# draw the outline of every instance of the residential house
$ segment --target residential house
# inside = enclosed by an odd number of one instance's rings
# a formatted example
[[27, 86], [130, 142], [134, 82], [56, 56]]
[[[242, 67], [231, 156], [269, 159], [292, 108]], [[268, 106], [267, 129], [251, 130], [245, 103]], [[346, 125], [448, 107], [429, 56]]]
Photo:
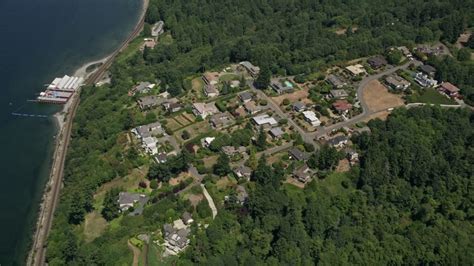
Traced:
[[332, 105], [332, 106], [336, 112], [337, 111], [340, 114], [345, 114], [350, 110], [352, 109], [352, 104], [351, 104], [346, 100], [336, 100]]
[[303, 113], [304, 119], [314, 127], [316, 127], [320, 126], [321, 122], [314, 112], [312, 111], [304, 111]]
[[334, 90], [330, 90], [330, 97], [337, 99], [344, 99], [348, 97], [349, 96], [347, 92], [343, 89], [336, 89]]
[[233, 113], [232, 113], [234, 117], [245, 117], [247, 114], [247, 112], [243, 106], [241, 106], [236, 109], [235, 109]]
[[141, 110], [144, 110], [153, 108], [159, 105], [166, 100], [166, 99], [153, 95], [151, 96], [145, 96], [138, 99], [137, 102]]
[[140, 52], [141, 51], [143, 52], [145, 48], [151, 49], [155, 49], [153, 48], [155, 47], [157, 43], [156, 43], [155, 39], [151, 38], [144, 38], [144, 42], [140, 48]]
[[396, 48], [403, 53], [403, 55], [407, 57], [408, 58], [412, 58], [413, 56], [409, 49], [405, 46], [401, 46]]
[[349, 161], [351, 165], [352, 165], [356, 164], [359, 160], [359, 154], [354, 150], [350, 148], [347, 148], [345, 149], [346, 157]]
[[236, 194], [237, 202], [238, 203], [242, 205], [246, 202], [249, 196], [249, 195], [244, 186], [240, 185], [237, 185], [236, 190], [237, 196]]
[[190, 242], [189, 235], [191, 232], [190, 228], [188, 228], [181, 219], [174, 221], [173, 225], [169, 224], [165, 224], [163, 228], [163, 234], [166, 250], [169, 254], [173, 255], [177, 255], [182, 251], [188, 246]]
[[419, 70], [423, 73], [431, 77], [434, 77], [436, 72], [436, 69], [433, 67], [429, 65], [423, 65], [419, 67]]
[[285, 133], [281, 128], [282, 127], [274, 127], [276, 128], [272, 128], [269, 132], [270, 135], [275, 139], [281, 138]]
[[254, 101], [250, 101], [244, 104], [244, 108], [248, 114], [252, 115], [258, 113], [260, 110]]
[[275, 118], [271, 117], [267, 114], [263, 114], [252, 118], [252, 121], [258, 126], [268, 126], [273, 127], [277, 125], [278, 125], [278, 123]]
[[208, 148], [210, 145], [215, 139], [215, 137], [206, 137], [201, 139], [201, 143], [202, 147]]
[[198, 151], [200, 147], [197, 144], [193, 143], [189, 143], [185, 145], [185, 148], [188, 152], [192, 154], [196, 154]]
[[178, 111], [182, 109], [184, 107], [178, 102], [180, 101], [176, 98], [170, 98], [172, 99], [168, 99], [162, 103], [162, 105], [165, 111], [170, 112], [168, 113], [173, 113]]
[[238, 178], [245, 178], [246, 180], [250, 180], [250, 179], [252, 172], [251, 168], [250, 168], [246, 166], [242, 165], [237, 167], [233, 170], [235, 174]]
[[291, 83], [286, 82], [280, 83], [282, 82], [272, 82], [270, 86], [276, 93], [280, 95], [293, 92], [294, 90], [293, 86], [291, 85], [289, 84]]
[[311, 179], [312, 173], [311, 169], [305, 164], [304, 165], [294, 170], [293, 175], [294, 178], [303, 183], [305, 183], [309, 181]]
[[306, 110], [306, 106], [303, 102], [299, 101], [292, 104], [292, 106], [293, 110], [297, 112], [300, 112]]
[[118, 201], [119, 207], [121, 212], [124, 212], [128, 210], [133, 207], [133, 211], [128, 215], [134, 216], [139, 215], [143, 212], [143, 208], [146, 203], [148, 202], [148, 198], [146, 195], [142, 194], [133, 193], [125, 192], [120, 192]]
[[143, 139], [149, 137], [158, 135], [165, 134], [160, 122], [155, 122], [145, 125], [139, 126], [131, 130], [132, 133], [138, 137], [136, 138]]
[[375, 56], [368, 59], [367, 62], [373, 69], [378, 69], [386, 65], [387, 65], [387, 61], [384, 57], [380, 56]]
[[203, 74], [202, 78], [206, 85], [211, 85], [213, 86], [218, 84], [219, 80], [219, 73], [215, 72], [207, 72]]
[[158, 163], [165, 163], [167, 160], [167, 154], [163, 152], [159, 153], [155, 156], [155, 161]]
[[292, 147], [288, 152], [291, 160], [292, 159], [293, 159], [297, 161], [304, 161], [308, 159], [309, 158], [308, 154], [307, 154], [299, 149], [295, 147]]
[[242, 146], [236, 148], [233, 146], [223, 146], [221, 149], [223, 153], [230, 157], [231, 157], [237, 154], [245, 154], [246, 152], [246, 147]]
[[438, 89], [440, 92], [444, 93], [449, 96], [453, 98], [455, 98], [459, 97], [459, 93], [460, 89], [454, 85], [449, 82], [443, 82]]
[[348, 85], [347, 84], [347, 83], [342, 80], [342, 79], [337, 76], [333, 74], [331, 74], [327, 76], [326, 81], [334, 87], [337, 88], [341, 88]]
[[206, 96], [210, 98], [217, 97], [219, 95], [219, 91], [216, 89], [215, 85], [210, 84], [206, 84], [203, 89]]
[[244, 92], [240, 94], [239, 95], [240, 100], [244, 103], [248, 103], [248, 102], [252, 101], [253, 97], [252, 93], [248, 92]]
[[194, 222], [194, 221], [191, 214], [188, 212], [184, 212], [181, 217], [181, 219], [185, 225], [189, 225]]
[[329, 139], [327, 143], [331, 146], [337, 148], [341, 148], [347, 144], [348, 140], [348, 138], [347, 137], [343, 135], [339, 135], [331, 139]]
[[390, 88], [394, 90], [406, 90], [411, 84], [410, 82], [395, 74], [388, 76], [385, 79], [385, 81]]
[[415, 74], [415, 80], [420, 86], [425, 87], [430, 87], [435, 86], [437, 85], [437, 81], [431, 78], [427, 75], [420, 72], [419, 72]]
[[354, 64], [356, 65], [351, 65], [346, 67], [345, 69], [353, 76], [365, 75], [367, 73], [364, 67], [360, 64]]
[[150, 92], [150, 90], [154, 88], [156, 84], [153, 84], [149, 82], [140, 82], [140, 83], [132, 88], [129, 92], [129, 96], [132, 96], [136, 94], [137, 93], [146, 93]]
[[164, 33], [164, 22], [162, 21], [157, 21], [153, 26], [151, 30], [151, 36], [155, 37], [155, 38]]
[[229, 113], [225, 112], [226, 113], [221, 113], [213, 114], [210, 119], [210, 123], [214, 129], [221, 129], [229, 126], [233, 124], [235, 121], [234, 119]]
[[158, 153], [158, 149], [157, 145], [158, 141], [157, 138], [153, 137], [147, 137], [142, 139], [142, 148], [148, 153], [152, 155], [154, 155]]
[[253, 78], [257, 78], [260, 72], [260, 68], [247, 61], [243, 61], [242, 63], [241, 61], [239, 65], [245, 69]]
[[208, 116], [219, 112], [217, 108], [214, 103], [193, 103], [192, 108], [193, 106], [193, 112], [196, 116], [200, 116], [204, 119]]

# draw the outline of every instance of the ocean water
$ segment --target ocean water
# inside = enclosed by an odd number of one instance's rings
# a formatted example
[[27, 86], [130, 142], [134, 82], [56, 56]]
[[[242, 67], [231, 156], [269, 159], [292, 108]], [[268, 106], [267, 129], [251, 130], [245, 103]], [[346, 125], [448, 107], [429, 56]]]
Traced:
[[[76, 68], [89, 61], [98, 59], [112, 52], [130, 33], [138, 20], [142, 6], [142, 0], [0, 0], [0, 265], [21, 265], [25, 263], [42, 193], [48, 177], [56, 131], [56, 125], [52, 115], [59, 110], [59, 106], [43, 105], [26, 101], [33, 98], [43, 89], [43, 85], [49, 82], [55, 77], [73, 73]], [[49, 118], [28, 118], [12, 116], [12, 112], [47, 115]]]

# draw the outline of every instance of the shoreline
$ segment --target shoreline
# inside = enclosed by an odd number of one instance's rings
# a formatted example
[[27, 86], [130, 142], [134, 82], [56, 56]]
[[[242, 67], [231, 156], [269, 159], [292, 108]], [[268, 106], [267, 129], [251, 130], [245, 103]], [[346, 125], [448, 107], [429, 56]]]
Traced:
[[[48, 237], [59, 196], [59, 192], [63, 185], [62, 178], [65, 158], [70, 137], [70, 133], [74, 116], [80, 100], [80, 95], [81, 89], [79, 89], [67, 103], [63, 106], [64, 107], [53, 115], [56, 122], [57, 130], [54, 143], [54, 149], [49, 176], [43, 190], [38, 210], [38, 214], [26, 260], [26, 265], [45, 265], [45, 259], [46, 241]], [[136, 38], [143, 29], [145, 15], [148, 8], [149, 0], [142, 0], [142, 6], [139, 18], [135, 27], [126, 40], [110, 54], [98, 60], [91, 61], [84, 64], [75, 70], [73, 76], [84, 77], [85, 80], [84, 85], [93, 84], [98, 81], [103, 74], [113, 62], [115, 58], [122, 50], [128, 46], [129, 42]], [[89, 73], [85, 70], [90, 66], [98, 63], [102, 64]]]

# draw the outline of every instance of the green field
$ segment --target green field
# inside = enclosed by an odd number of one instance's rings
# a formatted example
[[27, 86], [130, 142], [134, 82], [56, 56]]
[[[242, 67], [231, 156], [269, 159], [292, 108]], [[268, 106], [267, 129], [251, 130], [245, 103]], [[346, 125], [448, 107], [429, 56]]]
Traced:
[[427, 88], [429, 89], [424, 89], [420, 92], [416, 92], [412, 95], [408, 96], [407, 99], [408, 103], [422, 103], [441, 104], [445, 104], [449, 105], [452, 104], [456, 104], [456, 102], [451, 99], [450, 99], [436, 91], [436, 90], [432, 88]]

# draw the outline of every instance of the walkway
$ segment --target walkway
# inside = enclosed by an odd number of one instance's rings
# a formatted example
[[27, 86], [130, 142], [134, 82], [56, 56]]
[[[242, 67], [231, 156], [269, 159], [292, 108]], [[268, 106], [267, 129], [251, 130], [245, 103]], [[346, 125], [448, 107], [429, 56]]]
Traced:
[[207, 200], [209, 204], [210, 209], [211, 207], [213, 219], [216, 217], [217, 213], [217, 209], [212, 198], [205, 187], [205, 185], [203, 184], [201, 184], [202, 190], [203, 188], [203, 193]]

